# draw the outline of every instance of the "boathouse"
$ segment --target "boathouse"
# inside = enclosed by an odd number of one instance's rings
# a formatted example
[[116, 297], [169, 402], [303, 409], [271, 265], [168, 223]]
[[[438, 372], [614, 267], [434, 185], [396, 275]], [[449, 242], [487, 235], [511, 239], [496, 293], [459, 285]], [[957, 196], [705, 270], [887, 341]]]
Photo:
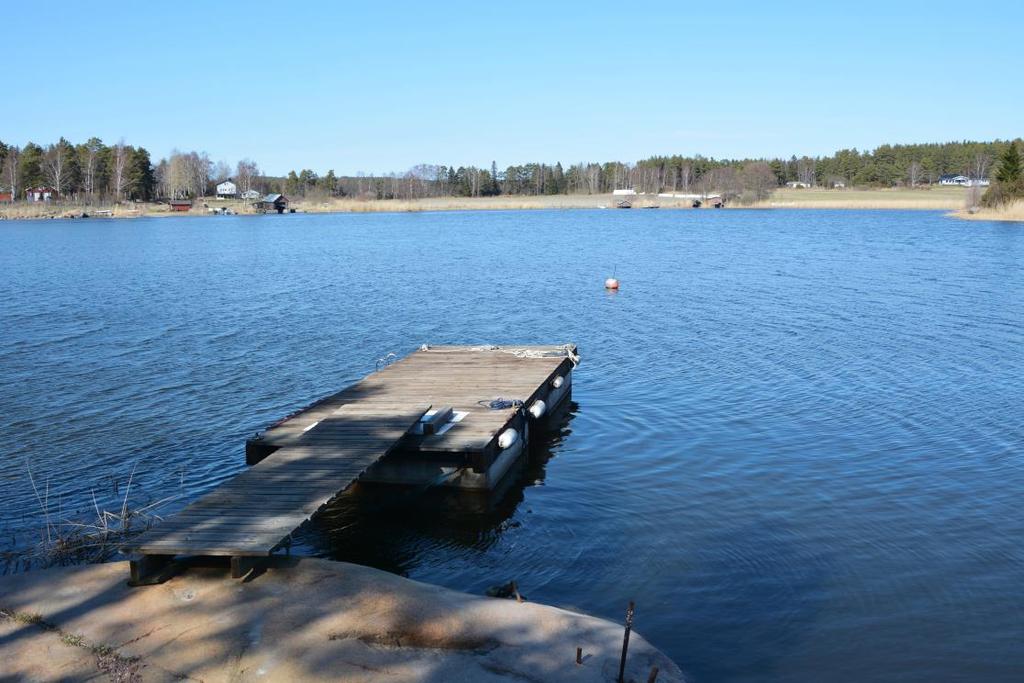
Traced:
[[216, 185], [216, 197], [224, 199], [232, 199], [238, 197], [238, 192], [236, 184], [229, 179]]
[[11, 203], [13, 199], [12, 193], [6, 192], [0, 192], [0, 203]]
[[193, 204], [191, 200], [185, 199], [174, 199], [169, 201], [169, 204], [171, 211], [178, 212], [186, 212], [191, 210]]
[[288, 207], [288, 199], [283, 194], [273, 193], [267, 195], [261, 200], [254, 204], [256, 209], [265, 212], [275, 211], [280, 214], [285, 212]]

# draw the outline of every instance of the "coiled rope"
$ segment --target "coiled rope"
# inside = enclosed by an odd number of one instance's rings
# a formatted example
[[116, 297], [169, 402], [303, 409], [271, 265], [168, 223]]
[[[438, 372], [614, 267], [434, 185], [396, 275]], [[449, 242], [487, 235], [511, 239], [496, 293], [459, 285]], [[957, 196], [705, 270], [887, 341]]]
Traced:
[[478, 401], [478, 404], [493, 410], [500, 410], [512, 408], [518, 408], [524, 405], [523, 401], [518, 399], [506, 399], [502, 397], [498, 397], [489, 401], [485, 400]]
[[388, 354], [381, 358], [378, 358], [376, 362], [376, 369], [379, 370], [384, 367], [388, 366], [396, 361], [398, 357], [394, 352]]
[[[517, 348], [507, 348], [495, 345], [478, 346], [470, 347], [470, 351], [495, 351], [510, 354], [522, 358], [547, 358], [552, 357], [552, 352], [537, 349]], [[558, 348], [568, 357], [574, 368], [579, 364], [580, 356], [575, 353], [571, 344], [564, 344]]]

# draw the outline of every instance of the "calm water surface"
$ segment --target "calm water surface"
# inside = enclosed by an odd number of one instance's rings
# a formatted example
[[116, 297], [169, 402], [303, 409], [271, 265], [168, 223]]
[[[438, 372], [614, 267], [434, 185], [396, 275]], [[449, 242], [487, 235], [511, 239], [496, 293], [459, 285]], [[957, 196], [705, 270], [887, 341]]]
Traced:
[[[956, 222], [931, 212], [577, 211], [193, 218], [126, 221], [0, 222], [0, 531], [7, 545], [27, 542], [40, 519], [27, 468], [64, 510], [90, 504], [117, 505], [112, 486], [137, 464], [135, 496], [182, 495], [177, 507], [243, 469], [243, 438], [310, 399], [336, 390], [374, 369], [376, 358], [429, 343], [578, 343], [584, 359], [576, 374], [573, 411], [501, 500], [469, 506], [412, 494], [391, 505], [354, 496], [301, 534], [303, 552], [369, 564], [473, 593], [512, 578], [529, 598], [620, 620], [628, 599], [637, 600], [637, 629], [679, 662], [693, 681], [1007, 681], [1024, 679], [1024, 388], [1024, 226]], [[615, 268], [623, 291], [611, 296], [600, 285]]]

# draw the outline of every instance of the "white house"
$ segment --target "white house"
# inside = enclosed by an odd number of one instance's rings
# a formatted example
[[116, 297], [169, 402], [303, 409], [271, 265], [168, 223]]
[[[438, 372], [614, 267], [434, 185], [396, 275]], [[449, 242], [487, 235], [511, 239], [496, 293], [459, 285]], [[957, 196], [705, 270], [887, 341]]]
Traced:
[[241, 194], [241, 198], [244, 200], [255, 200], [260, 199], [263, 195], [259, 191], [252, 189], [246, 191]]
[[238, 193], [236, 184], [229, 180], [219, 183], [216, 187], [216, 194], [218, 198], [234, 198], [238, 196]]
[[788, 187], [795, 189], [805, 189], [810, 187], [810, 184], [802, 181], [791, 181], [787, 183]]
[[615, 189], [612, 194], [615, 196], [636, 196], [637, 192], [633, 189]]

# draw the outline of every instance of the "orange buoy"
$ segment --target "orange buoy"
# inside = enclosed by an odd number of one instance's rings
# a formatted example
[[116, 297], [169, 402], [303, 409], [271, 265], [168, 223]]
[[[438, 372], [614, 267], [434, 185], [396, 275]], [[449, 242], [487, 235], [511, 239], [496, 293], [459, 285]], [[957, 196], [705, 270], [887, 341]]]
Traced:
[[611, 277], [613, 278], [607, 278], [604, 285], [606, 289], [613, 290], [618, 290], [620, 285], [618, 279]]

